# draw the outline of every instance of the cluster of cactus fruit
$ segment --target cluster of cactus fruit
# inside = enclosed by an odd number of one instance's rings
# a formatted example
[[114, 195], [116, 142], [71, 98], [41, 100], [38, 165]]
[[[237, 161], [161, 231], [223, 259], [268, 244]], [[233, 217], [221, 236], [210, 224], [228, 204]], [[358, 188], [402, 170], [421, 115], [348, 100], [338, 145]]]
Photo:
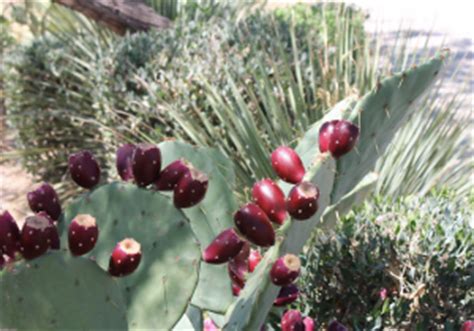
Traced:
[[[406, 120], [409, 106], [428, 86], [440, 68], [444, 55], [439, 55], [426, 64], [387, 79], [359, 101], [350, 98], [337, 105], [308, 131], [295, 149], [279, 146], [270, 156], [271, 165], [282, 182], [266, 179], [256, 182], [252, 189], [252, 201], [238, 207], [233, 195], [233, 165], [217, 151], [169, 141], [158, 144], [125, 144], [116, 151], [116, 167], [122, 182], [101, 185], [101, 169], [91, 152], [83, 151], [69, 157], [69, 169], [72, 180], [87, 190], [63, 210], [52, 186], [44, 184], [27, 195], [28, 202], [35, 215], [27, 217], [21, 230], [7, 211], [0, 216], [0, 264], [5, 270], [0, 273], [1, 301], [0, 328], [31, 329], [104, 328], [118, 329], [143, 328], [208, 329], [216, 323], [225, 330], [260, 330], [271, 308], [285, 306], [297, 300], [299, 290], [294, 283], [300, 272], [299, 254], [315, 227], [328, 226], [370, 191], [372, 181], [364, 181], [399, 126]], [[315, 330], [315, 321], [295, 310], [288, 310], [281, 316], [281, 330]], [[66, 293], [75, 298], [62, 305], [61, 293]], [[332, 322], [329, 330], [344, 330], [342, 325]], [[68, 240], [69, 249], [60, 249], [60, 240]], [[20, 317], [27, 313], [36, 317], [27, 320]]]
[[[208, 181], [207, 176], [194, 168], [184, 160], [177, 160], [161, 171], [161, 154], [159, 148], [151, 144], [128, 144], [119, 148], [117, 152], [117, 170], [122, 179], [135, 181], [137, 185], [142, 187], [154, 184], [157, 190], [174, 190], [174, 203], [177, 208], [187, 208], [195, 205], [203, 199], [207, 189]], [[15, 262], [18, 252], [25, 260], [31, 260], [44, 254], [50, 249], [56, 250], [60, 249], [60, 241], [57, 225], [61, 212], [61, 206], [56, 192], [50, 184], [44, 182], [36, 189], [27, 194], [28, 204], [35, 215], [26, 218], [20, 232], [16, 222], [8, 211], [4, 211], [0, 216], [0, 269], [8, 262]], [[69, 225], [68, 234], [69, 250], [73, 256], [80, 256], [90, 252], [94, 248], [99, 236], [99, 228], [95, 218], [87, 214], [80, 214], [75, 216]], [[120, 277], [128, 275], [138, 267], [141, 259], [141, 245], [132, 238], [126, 238], [117, 243], [111, 254], [108, 272], [113, 276]], [[100, 166], [90, 151], [82, 151], [69, 156], [69, 169], [72, 179], [80, 186], [87, 189], [93, 189], [100, 181]]]

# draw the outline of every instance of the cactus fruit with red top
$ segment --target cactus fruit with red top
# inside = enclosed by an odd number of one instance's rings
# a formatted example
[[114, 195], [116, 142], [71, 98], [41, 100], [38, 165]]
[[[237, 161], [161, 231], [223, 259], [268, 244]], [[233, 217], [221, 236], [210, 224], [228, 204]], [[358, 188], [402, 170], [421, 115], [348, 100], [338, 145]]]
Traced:
[[240, 208], [234, 215], [234, 221], [236, 226], [243, 235], [251, 242], [256, 245], [264, 247], [272, 246], [275, 242], [275, 232], [269, 219], [263, 210], [254, 203], [248, 203]]
[[229, 228], [221, 232], [207, 247], [203, 253], [203, 260], [208, 263], [217, 264], [225, 263], [238, 254], [245, 242], [241, 239], [233, 228]]
[[359, 136], [359, 128], [354, 124], [345, 120], [333, 120], [324, 123], [321, 127], [319, 133], [319, 148], [322, 153], [330, 152], [333, 157], [338, 158], [351, 151], [355, 145]]
[[283, 224], [287, 216], [285, 201], [285, 196], [283, 192], [279, 186], [274, 182], [270, 179], [264, 179], [260, 181], [255, 183], [253, 187], [252, 192], [253, 201], [264, 211], [271, 221], [277, 224]]

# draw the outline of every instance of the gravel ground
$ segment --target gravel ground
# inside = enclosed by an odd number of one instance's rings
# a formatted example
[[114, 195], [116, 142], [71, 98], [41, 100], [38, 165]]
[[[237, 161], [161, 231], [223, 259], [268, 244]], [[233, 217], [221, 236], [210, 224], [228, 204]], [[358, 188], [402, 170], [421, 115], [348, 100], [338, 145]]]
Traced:
[[[453, 59], [453, 67], [447, 69], [444, 74], [449, 76], [456, 64], [461, 60], [461, 71], [456, 80], [445, 82], [440, 97], [448, 96], [453, 93], [459, 93], [467, 80], [469, 87], [466, 93], [466, 102], [461, 112], [470, 114], [471, 130], [466, 131], [466, 142], [471, 148], [469, 155], [472, 155], [472, 142], [474, 129], [473, 102], [474, 76], [473, 71], [473, 46], [474, 26], [471, 22], [474, 4], [464, 1], [453, 0], [449, 1], [399, 1], [362, 0], [352, 2], [369, 13], [366, 29], [370, 33], [382, 31], [385, 46], [390, 47], [394, 42], [396, 34], [400, 27], [411, 30], [409, 47], [414, 47], [433, 30], [430, 44], [434, 51], [442, 46], [450, 48]], [[23, 218], [28, 212], [25, 196], [34, 184], [32, 177], [25, 172], [18, 163], [10, 162], [8, 163], [0, 164], [0, 208], [8, 209], [17, 219]], [[286, 5], [292, 1], [270, 1], [271, 6]]]

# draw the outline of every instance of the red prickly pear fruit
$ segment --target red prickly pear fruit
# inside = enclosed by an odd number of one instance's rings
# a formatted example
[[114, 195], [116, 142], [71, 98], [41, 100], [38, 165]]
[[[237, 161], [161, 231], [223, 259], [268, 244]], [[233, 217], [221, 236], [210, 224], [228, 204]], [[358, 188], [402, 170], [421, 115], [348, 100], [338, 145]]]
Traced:
[[287, 209], [289, 213], [294, 219], [299, 220], [304, 220], [308, 219], [314, 215], [318, 209], [319, 191], [317, 187], [310, 182], [303, 181], [292, 188], [288, 196], [287, 201]]
[[304, 331], [304, 326], [301, 314], [299, 311], [295, 310], [287, 310], [283, 315], [281, 319], [281, 330], [284, 331]]
[[99, 183], [100, 179], [100, 167], [98, 163], [91, 152], [87, 151], [83, 151], [70, 155], [69, 160], [69, 169], [72, 179], [80, 186], [87, 189], [91, 189]]
[[48, 230], [48, 237], [47, 241], [49, 245], [49, 248], [52, 249], [56, 250], [60, 249], [60, 239], [58, 231], [55, 222], [50, 216], [50, 215], [43, 211], [40, 212], [35, 215], [46, 218], [49, 222], [51, 226]]
[[270, 179], [264, 179], [254, 184], [252, 191], [253, 200], [267, 215], [271, 221], [280, 225], [284, 222], [287, 215], [285, 203], [285, 197], [283, 192], [279, 186], [274, 182]]
[[124, 181], [128, 181], [133, 179], [132, 162], [133, 154], [135, 150], [136, 146], [133, 144], [124, 144], [117, 149], [116, 156], [116, 167], [119, 175]]
[[174, 189], [173, 198], [174, 205], [178, 208], [188, 208], [193, 206], [197, 204], [204, 199], [208, 186], [208, 176], [202, 172], [196, 169], [189, 165], [189, 171], [184, 174], [180, 179]]
[[132, 157], [132, 170], [133, 176], [137, 185], [141, 187], [145, 187], [157, 180], [160, 172], [161, 166], [161, 154], [160, 149], [156, 146], [152, 144], [146, 143], [137, 144]]
[[331, 322], [328, 327], [328, 331], [348, 331], [348, 329], [342, 324], [335, 320]]
[[162, 170], [158, 179], [155, 183], [157, 190], [164, 191], [170, 191], [174, 189], [177, 185], [179, 181], [185, 174], [189, 172], [189, 166], [185, 160], [180, 159], [173, 162], [166, 167]]
[[304, 331], [314, 331], [315, 327], [315, 323], [313, 319], [310, 317], [305, 317], [303, 320], [304, 327]]
[[68, 238], [69, 248], [71, 252], [74, 256], [78, 256], [83, 255], [91, 251], [94, 247], [97, 241], [99, 233], [98, 227], [96, 223], [96, 219], [90, 215], [84, 214], [80, 214], [74, 218], [69, 226], [68, 233]]
[[234, 282], [232, 282], [232, 294], [235, 296], [239, 296], [240, 293], [243, 287], [239, 286], [240, 285]]
[[47, 251], [50, 246], [48, 240], [50, 237], [51, 231], [50, 231], [53, 226], [48, 218], [41, 215], [36, 215], [34, 216], [27, 217], [23, 226], [21, 233], [21, 237], [20, 244], [21, 244], [20, 251], [24, 258], [28, 260], [36, 258], [42, 255]]
[[239, 209], [234, 215], [234, 221], [236, 226], [239, 230], [248, 240], [256, 245], [264, 247], [272, 246], [275, 242], [275, 232], [269, 219], [262, 209], [257, 205], [253, 203], [248, 203]]
[[257, 266], [260, 262], [262, 258], [261, 254], [260, 253], [258, 250], [251, 249], [250, 252], [248, 259], [248, 266], [249, 272], [253, 272]]
[[5, 210], [0, 215], [0, 255], [2, 252], [7, 255], [11, 258], [15, 258], [15, 254], [19, 249], [20, 245], [20, 231], [17, 224], [9, 212]]
[[467, 320], [469, 321], [465, 321], [462, 326], [461, 331], [474, 331], [474, 321], [472, 320]]
[[112, 253], [109, 263], [109, 272], [112, 276], [119, 277], [127, 276], [136, 270], [140, 262], [141, 258], [141, 245], [135, 240], [130, 238], [126, 238], [117, 244]]
[[204, 328], [202, 329], [205, 331], [219, 331], [218, 327], [216, 325], [213, 321], [213, 320], [209, 318], [205, 318], [203, 325]]
[[203, 253], [202, 257], [205, 262], [213, 264], [219, 264], [227, 262], [230, 259], [238, 254], [243, 246], [244, 242], [238, 235], [232, 227], [221, 232], [208, 246]]
[[46, 212], [53, 220], [57, 220], [60, 216], [61, 212], [61, 207], [57, 193], [51, 185], [47, 183], [43, 183], [37, 189], [27, 193], [27, 198], [29, 206], [32, 211], [36, 213], [42, 211]]
[[300, 158], [296, 152], [292, 149], [285, 146], [281, 146], [274, 150], [271, 156], [272, 166], [275, 171], [280, 178], [286, 182], [295, 184], [301, 181], [305, 174], [305, 170], [302, 162]]
[[244, 242], [243, 246], [237, 255], [230, 259], [228, 263], [228, 272], [232, 282], [239, 286], [241, 288], [243, 288], [245, 284], [246, 276], [248, 272], [248, 260], [250, 252], [250, 246], [248, 242]]
[[298, 298], [299, 292], [298, 288], [295, 284], [291, 284], [286, 286], [281, 287], [281, 288], [277, 297], [274, 301], [273, 305], [276, 306], [283, 306], [289, 304], [293, 302]]
[[275, 261], [270, 271], [271, 281], [276, 285], [281, 286], [285, 286], [290, 284], [299, 276], [301, 263], [299, 258], [292, 254], [286, 254]]
[[334, 158], [338, 158], [352, 150], [356, 143], [359, 135], [359, 128], [351, 122], [344, 120], [333, 120], [324, 123], [321, 127], [319, 133], [319, 148], [322, 153], [329, 152]]

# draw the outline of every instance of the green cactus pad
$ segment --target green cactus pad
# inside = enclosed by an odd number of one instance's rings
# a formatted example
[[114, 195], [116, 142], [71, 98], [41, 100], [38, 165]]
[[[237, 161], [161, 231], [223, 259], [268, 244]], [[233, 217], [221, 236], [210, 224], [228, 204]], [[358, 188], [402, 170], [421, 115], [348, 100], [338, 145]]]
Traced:
[[[159, 193], [139, 188], [134, 185], [125, 183], [113, 183], [98, 188], [70, 205], [65, 211], [65, 220], [68, 225], [76, 214], [89, 214], [95, 217], [99, 228], [99, 237], [96, 247], [89, 255], [94, 256], [101, 267], [107, 269], [111, 253], [117, 242], [129, 237], [134, 238], [142, 245], [142, 260], [137, 270], [130, 275], [116, 280], [123, 290], [127, 305], [129, 326], [133, 329], [152, 329], [156, 328], [171, 329], [184, 313], [197, 284], [200, 255], [200, 248], [187, 219], [183, 213], [175, 208], [169, 198]], [[63, 243], [67, 242], [64, 234]]]
[[291, 253], [298, 254], [311, 234], [313, 229], [319, 221], [325, 209], [328, 205], [330, 201], [330, 190], [324, 190], [325, 187], [332, 187], [335, 173], [335, 164], [334, 160], [326, 156], [318, 159], [314, 161], [314, 165], [307, 171], [304, 180], [310, 181], [321, 188], [319, 203], [319, 208], [316, 214], [306, 221], [287, 221], [277, 232], [277, 243], [268, 250], [264, 257], [250, 277], [241, 293], [236, 301], [229, 310], [226, 317], [227, 319], [224, 330], [259, 330], [272, 306], [274, 300], [278, 294], [279, 288], [271, 283], [269, 273], [272, 265], [275, 260], [286, 253]]
[[[305, 222], [292, 221], [285, 224], [280, 230], [285, 239], [268, 250], [263, 260], [248, 280], [244, 289], [239, 297], [226, 314], [226, 324], [223, 330], [258, 330], [264, 322], [279, 289], [271, 283], [268, 276], [272, 263], [277, 257], [289, 252], [298, 254], [315, 226], [322, 226], [320, 219], [327, 206], [330, 213], [338, 208], [344, 209], [358, 197], [357, 185], [375, 166], [377, 159], [381, 156], [398, 129], [406, 120], [410, 113], [409, 109], [414, 102], [430, 85], [435, 79], [442, 64], [443, 55], [439, 55], [426, 63], [384, 80], [357, 103], [353, 97], [339, 103], [321, 120], [313, 125], [304, 136], [296, 149], [308, 171], [305, 177], [318, 185], [321, 195], [317, 214]], [[327, 154], [323, 156], [319, 154], [318, 138], [320, 125], [328, 120], [342, 118], [348, 119], [359, 125], [361, 131], [359, 140], [354, 150], [336, 161]], [[286, 184], [281, 186], [286, 193], [290, 187]], [[360, 193], [366, 193], [362, 187]], [[336, 205], [342, 200], [341, 206]]]
[[[159, 143], [163, 158], [163, 167], [177, 159], [184, 158], [209, 176], [209, 184], [207, 193], [203, 201], [194, 207], [181, 210], [190, 221], [193, 230], [201, 245], [201, 249], [205, 249], [219, 233], [225, 229], [233, 226], [233, 213], [238, 209], [232, 193], [234, 182], [234, 175], [232, 162], [215, 149], [194, 147], [188, 144], [171, 141]], [[228, 274], [226, 265], [210, 265], [202, 262], [198, 286], [192, 299], [192, 303], [202, 309], [224, 313], [232, 302], [231, 282]]]
[[122, 291], [114, 278], [110, 276], [94, 262], [85, 258], [73, 258], [66, 252], [50, 252], [34, 260], [17, 262], [12, 270], [5, 270], [0, 273], [0, 329], [33, 330], [128, 330], [126, 306]]

